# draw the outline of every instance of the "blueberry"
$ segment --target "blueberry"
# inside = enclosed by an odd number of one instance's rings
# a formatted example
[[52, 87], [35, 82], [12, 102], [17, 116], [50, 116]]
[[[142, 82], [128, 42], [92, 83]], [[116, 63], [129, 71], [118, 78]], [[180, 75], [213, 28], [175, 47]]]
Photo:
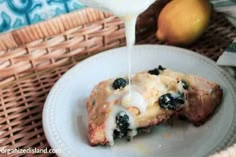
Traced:
[[129, 116], [125, 113], [127, 112], [122, 111], [118, 113], [116, 117], [116, 122], [117, 128], [114, 130], [113, 135], [116, 138], [121, 138], [127, 136], [127, 135], [129, 131]]
[[179, 92], [177, 93], [172, 95], [169, 93], [165, 94], [160, 97], [158, 102], [159, 102], [160, 107], [165, 109], [172, 110], [176, 110], [181, 105], [185, 103], [185, 97], [184, 93]]
[[160, 65], [159, 65], [158, 69], [163, 71], [163, 70], [167, 69], [165, 68]]
[[154, 75], [159, 75], [160, 73], [158, 69], [156, 68], [152, 70], [149, 70], [148, 72], [149, 74]]
[[160, 107], [166, 109], [171, 110], [175, 110], [176, 108], [176, 104], [174, 100], [174, 99], [170, 93], [166, 93], [168, 94], [165, 94], [160, 97], [158, 102], [159, 102]]
[[185, 102], [185, 98], [184, 93], [181, 93], [179, 92], [174, 99], [175, 103], [178, 104], [184, 104]]
[[148, 71], [149, 74], [154, 75], [159, 75], [160, 73], [160, 71], [162, 71], [166, 69], [167, 68], [165, 68], [160, 65], [159, 64], [158, 68], [153, 69]]
[[181, 81], [183, 85], [183, 87], [186, 91], [189, 87], [189, 86], [186, 81], [182, 80]]
[[115, 139], [117, 138], [121, 138], [120, 135], [120, 131], [116, 129], [113, 131], [113, 135]]
[[128, 84], [126, 80], [122, 78], [120, 78], [116, 79], [113, 83], [112, 86], [115, 90], [118, 89], [123, 88]]
[[123, 111], [122, 111], [118, 113], [116, 117], [116, 122], [119, 129], [120, 127], [121, 131], [124, 127], [124, 129], [129, 127], [129, 116]]

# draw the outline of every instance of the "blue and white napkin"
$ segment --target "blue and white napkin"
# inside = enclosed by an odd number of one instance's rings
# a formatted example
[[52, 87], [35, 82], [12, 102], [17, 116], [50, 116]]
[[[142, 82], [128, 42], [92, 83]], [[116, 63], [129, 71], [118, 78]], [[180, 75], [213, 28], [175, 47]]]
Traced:
[[80, 1], [77, 0], [0, 0], [0, 33], [5, 32], [11, 31], [19, 28], [46, 20], [72, 11], [77, 10], [84, 7], [84, 5], [78, 2]]
[[[224, 53], [220, 56], [217, 62], [217, 64], [225, 67], [225, 71], [226, 70], [233, 74], [236, 79], [236, 38], [226, 49]], [[228, 20], [236, 27], [236, 0], [211, 0], [212, 5], [213, 3], [214, 8], [216, 11], [224, 13]]]

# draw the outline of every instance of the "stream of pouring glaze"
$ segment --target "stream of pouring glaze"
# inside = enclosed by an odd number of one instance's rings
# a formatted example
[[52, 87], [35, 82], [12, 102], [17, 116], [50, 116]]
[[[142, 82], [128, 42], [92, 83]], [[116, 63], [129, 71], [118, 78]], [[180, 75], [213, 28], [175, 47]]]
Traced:
[[[83, 3], [91, 7], [96, 8], [102, 10], [109, 11], [121, 18], [124, 22], [125, 26], [125, 30], [127, 50], [128, 73], [129, 89], [122, 97], [117, 96], [113, 96], [113, 98], [121, 99], [122, 104], [118, 104], [122, 106], [121, 107], [117, 107], [117, 105], [113, 106], [110, 110], [112, 111], [111, 112], [106, 122], [106, 137], [110, 143], [111, 146], [113, 143], [113, 132], [116, 126], [115, 122], [115, 118], [116, 114], [122, 111], [131, 106], [133, 106], [137, 107], [140, 111], [145, 112], [146, 106], [146, 102], [142, 94], [140, 94], [138, 90], [137, 92], [132, 86], [136, 86], [131, 83], [132, 67], [132, 63], [133, 47], [135, 43], [135, 31], [136, 21], [139, 14], [140, 14], [150, 6], [155, 0], [79, 0]], [[130, 128], [131, 130], [130, 135], [131, 137], [136, 135], [136, 129], [134, 121], [131, 121], [130, 122]], [[131, 120], [133, 116], [129, 115], [130, 119]]]
[[[133, 50], [132, 50], [135, 43], [135, 27], [137, 18], [139, 14], [140, 14], [150, 6], [155, 0], [79, 0], [83, 3], [91, 7], [100, 9], [101, 10], [109, 11], [119, 17], [124, 21], [125, 27], [126, 42], [127, 48], [127, 53], [128, 71], [129, 91], [127, 94], [126, 99], [130, 99], [130, 102], [132, 102], [131, 98], [132, 99], [136, 99], [131, 96], [134, 95], [138, 96], [138, 94], [132, 94], [132, 87], [131, 89], [132, 84], [131, 80], [132, 70], [132, 60]], [[142, 99], [140, 98], [136, 98], [140, 100]]]

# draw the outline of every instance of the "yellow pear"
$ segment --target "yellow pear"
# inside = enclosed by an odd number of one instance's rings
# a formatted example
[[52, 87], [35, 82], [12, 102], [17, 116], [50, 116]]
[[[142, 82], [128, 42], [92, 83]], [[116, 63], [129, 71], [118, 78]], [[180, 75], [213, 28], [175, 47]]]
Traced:
[[185, 45], [189, 44], [193, 42], [202, 35], [202, 34], [206, 29], [209, 23], [211, 11], [211, 6], [208, 0], [172, 0], [164, 7], [159, 16], [158, 21], [158, 29], [156, 33], [156, 37], [161, 41], [165, 41], [171, 44], [178, 45]]

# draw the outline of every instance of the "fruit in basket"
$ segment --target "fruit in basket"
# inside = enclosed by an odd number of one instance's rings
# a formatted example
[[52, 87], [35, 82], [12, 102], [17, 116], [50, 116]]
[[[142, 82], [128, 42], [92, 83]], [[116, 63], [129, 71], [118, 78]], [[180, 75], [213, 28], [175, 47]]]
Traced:
[[193, 42], [202, 35], [202, 34], [206, 29], [208, 25], [210, 18], [211, 10], [211, 6], [208, 0], [172, 0], [164, 7], [159, 16], [158, 21], [158, 29], [156, 33], [156, 37], [161, 41], [163, 41], [176, 45], [185, 45], [189, 44]]

